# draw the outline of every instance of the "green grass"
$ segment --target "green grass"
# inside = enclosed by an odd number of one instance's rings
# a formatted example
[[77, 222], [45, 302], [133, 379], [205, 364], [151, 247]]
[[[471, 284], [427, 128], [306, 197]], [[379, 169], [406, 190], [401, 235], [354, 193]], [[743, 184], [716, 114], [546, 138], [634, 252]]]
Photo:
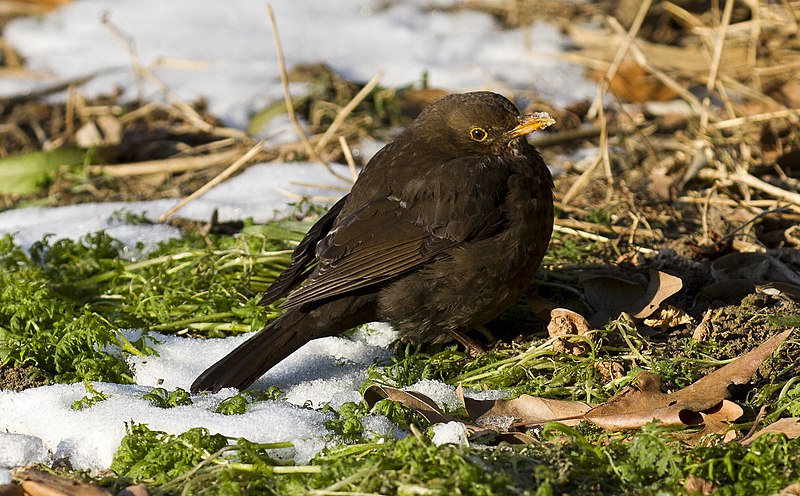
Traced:
[[[693, 445], [673, 431], [652, 423], [639, 431], [611, 434], [585, 423], [573, 429], [552, 423], [532, 432], [535, 441], [525, 446], [474, 444], [470, 446], [433, 446], [425, 419], [397, 404], [383, 400], [371, 413], [385, 415], [397, 426], [392, 437], [376, 438], [364, 428], [363, 417], [370, 413], [364, 402], [348, 403], [339, 408], [324, 407], [329, 446], [307, 465], [297, 466], [277, 455], [291, 443], [261, 445], [194, 429], [178, 436], [150, 430], [146, 425], [131, 424], [113, 462], [118, 479], [96, 479], [107, 486], [144, 481], [155, 494], [417, 494], [538, 495], [561, 494], [682, 494], [687, 476], [697, 476], [714, 485], [718, 494], [774, 494], [800, 478], [800, 441], [778, 436], [758, 439], [748, 448], [715, 435]], [[147, 337], [130, 343], [117, 330], [132, 327], [182, 334], [220, 336], [258, 329], [277, 314], [277, 309], [257, 307], [258, 296], [288, 262], [290, 250], [309, 224], [281, 223], [263, 227], [249, 226], [241, 236], [188, 236], [162, 244], [156, 251], [132, 262], [122, 259], [122, 246], [102, 232], [75, 242], [42, 240], [27, 254], [8, 236], [0, 238], [0, 362], [4, 367], [32, 366], [50, 382], [104, 381], [128, 383], [132, 376], [118, 353], [151, 354]], [[632, 383], [641, 367], [659, 372], [670, 390], [686, 386], [720, 365], [728, 353], [725, 342], [696, 343], [687, 336], [661, 340], [644, 338], [626, 319], [619, 319], [583, 338], [587, 353], [579, 356], [554, 352], [546, 336], [533, 336], [502, 345], [474, 359], [455, 346], [421, 349], [408, 345], [387, 362], [371, 366], [368, 381], [406, 387], [424, 378], [477, 388], [492, 388], [553, 398], [602, 402]], [[793, 337], [763, 368], [755, 383], [733, 389], [733, 399], [746, 409], [738, 430], [747, 432], [760, 408], [767, 407], [766, 423], [800, 414], [800, 382], [796, 369], [797, 337]], [[243, 414], [257, 401], [281, 401], [282, 392], [276, 390], [245, 391], [223, 401], [217, 412], [229, 415]], [[187, 393], [156, 388], [146, 398], [166, 409], [192, 401]], [[791, 324], [795, 315], [790, 312], [747, 322], [774, 328]], [[87, 383], [87, 395], [72, 406], [86, 409], [106, 398]], [[597, 364], [616, 364], [624, 374], [610, 379]]]

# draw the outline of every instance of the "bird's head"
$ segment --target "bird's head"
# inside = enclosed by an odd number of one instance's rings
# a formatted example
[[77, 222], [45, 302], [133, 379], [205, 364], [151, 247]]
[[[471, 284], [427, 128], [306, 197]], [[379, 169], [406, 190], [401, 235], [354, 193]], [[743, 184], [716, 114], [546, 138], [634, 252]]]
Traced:
[[521, 115], [515, 105], [505, 97], [491, 92], [475, 92], [470, 93], [448, 95], [430, 104], [420, 115], [415, 122], [415, 127], [421, 127], [430, 138], [443, 136], [444, 140], [437, 138], [436, 143], [445, 148], [447, 154], [452, 156], [473, 155], [500, 155], [507, 152], [510, 145], [529, 133], [546, 128], [556, 122], [545, 112]]

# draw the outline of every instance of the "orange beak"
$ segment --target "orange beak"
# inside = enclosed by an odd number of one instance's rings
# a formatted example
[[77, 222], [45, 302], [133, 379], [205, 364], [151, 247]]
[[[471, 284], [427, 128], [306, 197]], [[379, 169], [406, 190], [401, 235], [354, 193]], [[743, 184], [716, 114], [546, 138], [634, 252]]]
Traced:
[[520, 116], [518, 125], [504, 134], [508, 139], [511, 139], [526, 135], [536, 131], [544, 129], [554, 124], [555, 120], [549, 116], [549, 114], [545, 112], [537, 112], [532, 114]]

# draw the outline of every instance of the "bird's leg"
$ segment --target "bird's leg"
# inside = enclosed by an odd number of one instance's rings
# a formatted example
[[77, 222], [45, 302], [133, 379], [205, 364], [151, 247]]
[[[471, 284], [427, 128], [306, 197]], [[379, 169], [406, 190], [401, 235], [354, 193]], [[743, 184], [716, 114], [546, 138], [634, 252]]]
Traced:
[[478, 342], [466, 335], [466, 333], [455, 329], [448, 329], [447, 332], [457, 341], [463, 345], [471, 356], [477, 356], [485, 352], [486, 348]]

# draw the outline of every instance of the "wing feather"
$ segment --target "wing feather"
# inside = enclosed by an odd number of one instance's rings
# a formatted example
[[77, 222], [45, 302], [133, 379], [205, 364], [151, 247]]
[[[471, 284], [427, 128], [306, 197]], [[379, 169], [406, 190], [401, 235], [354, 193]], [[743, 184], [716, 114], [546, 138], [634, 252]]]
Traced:
[[[282, 307], [290, 308], [322, 300], [386, 281], [419, 267], [463, 243], [493, 235], [504, 226], [506, 214], [503, 210], [503, 200], [507, 191], [508, 171], [497, 157], [488, 157], [483, 161], [477, 161], [472, 158], [459, 159], [434, 167], [417, 179], [409, 182], [398, 197], [379, 198], [366, 203], [344, 218], [337, 218], [327, 235], [316, 244], [317, 265], [303, 286], [290, 293]], [[464, 173], [451, 183], [442, 182], [441, 177], [454, 177], [443, 173], [444, 168], [456, 168]]]

